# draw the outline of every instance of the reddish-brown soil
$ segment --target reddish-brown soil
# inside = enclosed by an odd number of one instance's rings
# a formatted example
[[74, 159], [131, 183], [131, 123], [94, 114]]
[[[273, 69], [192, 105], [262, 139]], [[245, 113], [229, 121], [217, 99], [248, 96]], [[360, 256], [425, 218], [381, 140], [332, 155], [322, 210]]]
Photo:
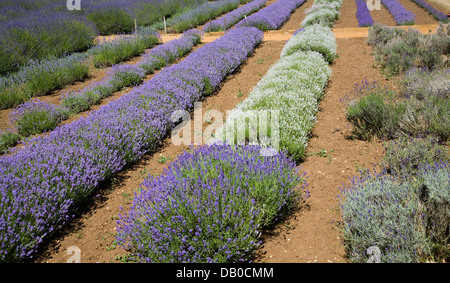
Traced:
[[[299, 166], [307, 174], [309, 197], [285, 219], [263, 234], [263, 244], [257, 252], [255, 262], [259, 263], [272, 262], [346, 262], [344, 247], [339, 231], [332, 222], [340, 220], [337, 197], [341, 186], [349, 183], [349, 178], [360, 169], [369, 168], [379, 163], [383, 154], [383, 148], [380, 142], [367, 142], [350, 139], [351, 128], [346, 121], [344, 106], [339, 100], [351, 92], [356, 84], [365, 79], [371, 81], [376, 80], [382, 85], [395, 89], [397, 84], [392, 80], [388, 81], [381, 76], [379, 71], [373, 68], [372, 50], [366, 43], [366, 34], [351, 29], [358, 26], [355, 20], [356, 6], [353, 0], [346, 0], [341, 10], [341, 19], [337, 22], [334, 30], [337, 35], [338, 52], [339, 56], [331, 66], [333, 72], [323, 99], [320, 104], [316, 124], [307, 150], [308, 156]], [[147, 154], [139, 161], [127, 167], [113, 179], [102, 184], [95, 197], [84, 206], [77, 217], [65, 228], [46, 243], [34, 262], [66, 262], [70, 256], [66, 252], [71, 245], [81, 249], [81, 262], [119, 262], [122, 255], [127, 253], [115, 243], [116, 219], [121, 212], [120, 207], [127, 211], [140, 184], [149, 174], [156, 175], [161, 174], [171, 161], [189, 147], [175, 146], [168, 137], [157, 152]], [[232, 75], [228, 76], [217, 91], [202, 101], [202, 114], [213, 108], [225, 114], [243, 100], [261, 78], [279, 58], [286, 39], [298, 28], [305, 15], [305, 10], [312, 5], [313, 1], [309, 0], [293, 13], [290, 20], [278, 31], [267, 33], [267, 37], [247, 60]], [[385, 10], [377, 13], [376, 20], [388, 25], [394, 25], [392, 16]], [[327, 150], [327, 157], [319, 156], [318, 151]], [[359, 33], [357, 37], [351, 35], [355, 32]], [[124, 89], [117, 97], [126, 93]], [[0, 123], [4, 119], [0, 115]]]

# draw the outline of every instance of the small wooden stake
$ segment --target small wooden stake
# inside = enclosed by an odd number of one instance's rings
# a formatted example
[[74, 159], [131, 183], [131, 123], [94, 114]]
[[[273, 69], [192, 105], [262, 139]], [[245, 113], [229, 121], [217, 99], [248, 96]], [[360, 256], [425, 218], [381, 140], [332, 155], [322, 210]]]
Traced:
[[163, 18], [164, 24], [164, 28], [165, 34], [167, 34], [167, 30], [165, 16]]

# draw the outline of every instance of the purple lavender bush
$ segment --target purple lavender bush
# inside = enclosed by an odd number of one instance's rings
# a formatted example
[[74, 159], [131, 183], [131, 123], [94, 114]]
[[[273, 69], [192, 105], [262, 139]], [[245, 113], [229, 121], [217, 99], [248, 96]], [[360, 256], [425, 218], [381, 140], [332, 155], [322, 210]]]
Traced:
[[359, 23], [359, 27], [369, 27], [373, 25], [375, 23], [374, 22], [371, 15], [369, 10], [367, 7], [367, 2], [364, 0], [356, 0], [357, 10], [356, 15]]
[[218, 87], [221, 81], [238, 67], [248, 57], [263, 38], [263, 33], [255, 28], [239, 28], [231, 31], [219, 39], [200, 48], [188, 56], [181, 62], [165, 69], [150, 80], [118, 99], [91, 112], [89, 116], [79, 119], [72, 123], [60, 126], [45, 136], [31, 139], [27, 145], [10, 155], [0, 157], [0, 249], [0, 262], [22, 261], [31, 258], [43, 240], [66, 223], [79, 205], [92, 195], [100, 182], [110, 178], [126, 165], [139, 159], [146, 153], [158, 147], [161, 141], [176, 125], [171, 119], [173, 111], [193, 109], [194, 102]]
[[257, 11], [263, 7], [268, 0], [252, 0], [252, 1], [241, 7], [227, 14], [221, 18], [210, 22], [204, 25], [203, 30], [204, 32], [217, 31], [223, 31], [227, 30], [238, 22], [245, 18], [247, 16]]
[[246, 18], [242, 20], [235, 25], [237, 27], [256, 27], [261, 30], [275, 30], [279, 28], [289, 19], [292, 12], [305, 2], [305, 0], [280, 0], [266, 7]]
[[383, 4], [390, 12], [394, 18], [395, 22], [399, 25], [413, 25], [414, 23], [415, 18], [415, 14], [409, 11], [402, 5], [396, 0], [381, 0]]
[[124, 212], [119, 216], [117, 241], [125, 248], [130, 250], [136, 261], [149, 262], [199, 262], [218, 263], [247, 262], [251, 260], [253, 252], [259, 243], [258, 239], [259, 231], [271, 224], [280, 216], [291, 209], [298, 201], [298, 187], [302, 182], [295, 168], [295, 162], [282, 153], [272, 157], [260, 156], [261, 146], [243, 146], [211, 145], [201, 147], [181, 155], [157, 178], [151, 177], [141, 184], [141, 192], [135, 198], [129, 213]]
[[139, 34], [137, 36], [129, 35], [124, 35], [117, 37], [110, 41], [105, 42], [94, 47], [89, 50], [89, 54], [93, 56], [93, 62], [95, 66], [101, 68], [108, 67], [133, 57], [141, 54], [145, 52], [145, 50], [156, 45], [160, 40], [160, 35], [156, 32], [149, 32], [151, 33]]

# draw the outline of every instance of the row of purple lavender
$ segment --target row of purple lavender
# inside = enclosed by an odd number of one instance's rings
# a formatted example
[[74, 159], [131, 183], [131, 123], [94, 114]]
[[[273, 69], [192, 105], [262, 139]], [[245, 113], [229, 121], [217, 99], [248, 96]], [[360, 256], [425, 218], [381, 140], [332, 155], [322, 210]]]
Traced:
[[[405, 9], [398, 1], [394, 0], [381, 0], [382, 2], [391, 13], [393, 15], [394, 19], [398, 25], [410, 25], [414, 24], [415, 16], [413, 13]], [[356, 14], [360, 27], [367, 27], [372, 26], [374, 22], [367, 6], [367, 0], [356, 0], [357, 10]], [[425, 1], [423, 0], [410, 0], [412, 1], [426, 10], [439, 21], [448, 22], [447, 15], [439, 11]]]
[[447, 22], [448, 20], [448, 16], [444, 13], [440, 11], [439, 11], [432, 6], [430, 4], [423, 0], [410, 0], [412, 1], [423, 8], [436, 18], [436, 19], [440, 21]]
[[356, 14], [359, 23], [359, 27], [369, 27], [373, 25], [374, 23], [373, 19], [367, 6], [367, 1], [365, 0], [356, 0], [357, 11]]
[[14, 154], [0, 157], [0, 262], [20, 261], [32, 257], [43, 240], [66, 223], [80, 203], [91, 197], [93, 193], [101, 182], [111, 177], [126, 165], [139, 159], [147, 152], [157, 148], [161, 140], [174, 126], [171, 116], [174, 111], [182, 109], [189, 110], [193, 108], [193, 103], [214, 90], [225, 77], [239, 66], [262, 40], [264, 33], [254, 28], [239, 28], [229, 32], [219, 39], [201, 48], [187, 56], [185, 60], [162, 71], [149, 81], [119, 99], [92, 112], [86, 117], [69, 124], [57, 128], [46, 136], [32, 139], [28, 145]]
[[254, 0], [241, 7], [227, 14], [223, 17], [207, 23], [202, 30], [205, 32], [217, 31], [221, 31], [227, 30], [234, 25], [243, 19], [247, 16], [259, 10], [266, 4], [267, 0]]
[[306, 1], [304, 0], [280, 0], [262, 9], [258, 12], [242, 20], [236, 24], [236, 27], [256, 27], [261, 30], [275, 30], [281, 27], [290, 17], [292, 12], [300, 6]]
[[[72, 115], [88, 110], [93, 105], [97, 104], [102, 100], [124, 87], [140, 85], [144, 78], [155, 71], [164, 67], [187, 54], [196, 45], [201, 41], [201, 32], [195, 29], [183, 33], [182, 37], [168, 42], [151, 49], [142, 56], [142, 60], [137, 65], [127, 64], [116, 64], [107, 70], [107, 76], [102, 80], [91, 84], [79, 91], [72, 91], [63, 93], [60, 106], [54, 104], [50, 102], [35, 100], [28, 101], [18, 106], [15, 110], [11, 112], [10, 118], [11, 124], [14, 128], [7, 132], [9, 135], [11, 132], [16, 133], [14, 142], [10, 142], [8, 146], [4, 145], [0, 154], [7, 150], [22, 139], [29, 136], [53, 130], [62, 121], [67, 119]], [[0, 144], [4, 138], [2, 133], [0, 134]]]
[[383, 4], [390, 12], [394, 18], [395, 22], [399, 25], [413, 25], [416, 15], [413, 13], [407, 10], [401, 3], [396, 0], [381, 0]]
[[182, 37], [170, 41], [164, 44], [156, 46], [145, 53], [140, 61], [135, 65], [131, 64], [118, 64], [113, 66], [108, 70], [108, 74], [102, 81], [94, 83], [77, 92], [69, 92], [64, 94], [62, 98], [62, 105], [67, 108], [73, 114], [88, 110], [93, 105], [120, 89], [129, 86], [134, 86], [141, 83], [145, 76], [150, 74], [159, 69], [164, 67], [187, 54], [192, 48], [200, 42], [202, 36], [200, 31], [193, 29], [183, 33]]

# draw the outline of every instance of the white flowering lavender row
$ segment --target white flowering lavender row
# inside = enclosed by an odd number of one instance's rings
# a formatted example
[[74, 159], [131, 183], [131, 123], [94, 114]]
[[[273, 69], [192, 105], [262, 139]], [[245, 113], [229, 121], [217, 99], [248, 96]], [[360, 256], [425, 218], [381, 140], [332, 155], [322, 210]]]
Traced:
[[295, 162], [283, 152], [273, 157], [261, 156], [261, 146], [242, 146], [212, 145], [197, 148], [178, 156], [161, 175], [155, 178], [151, 177], [141, 184], [142, 191], [134, 199], [129, 212], [121, 212], [117, 227], [117, 242], [130, 252], [135, 261], [158, 263], [180, 262], [187, 263], [226, 263], [247, 262], [251, 260], [254, 252], [261, 242], [259, 238], [262, 230], [270, 226], [284, 213], [288, 212], [298, 203], [300, 187], [303, 177], [297, 172]]
[[253, 0], [245, 5], [227, 14], [221, 18], [207, 23], [203, 28], [203, 32], [218, 31], [224, 31], [228, 29], [247, 16], [261, 9], [265, 4], [268, 0]]
[[333, 26], [335, 21], [339, 19], [340, 15], [339, 9], [342, 5], [342, 0], [315, 0], [313, 6], [306, 11], [306, 18], [302, 21], [301, 26], [305, 27], [309, 25], [320, 24], [324, 26], [331, 27]]
[[[230, 140], [229, 137], [238, 137], [241, 133], [245, 133], [247, 128], [259, 125], [260, 116], [258, 111], [267, 110], [279, 110], [279, 133], [272, 125], [271, 119], [267, 122], [269, 130], [267, 136], [258, 131], [257, 143], [266, 146], [266, 140], [278, 137], [280, 150], [285, 150], [297, 160], [303, 157], [309, 138], [310, 132], [316, 120], [316, 114], [319, 100], [331, 74], [331, 70], [321, 54], [314, 51], [298, 51], [290, 55], [282, 57], [267, 73], [249, 94], [249, 98], [240, 103], [228, 114], [226, 124], [216, 131], [216, 135], [212, 142], [219, 141], [237, 143], [248, 142], [249, 136], [245, 135], [246, 141]], [[247, 125], [245, 118], [256, 121], [256, 124]]]
[[66, 223], [75, 209], [91, 195], [101, 182], [111, 177], [126, 165], [139, 159], [146, 153], [158, 147], [162, 139], [175, 125], [171, 118], [173, 112], [177, 110], [191, 110], [195, 102], [218, 87], [221, 81], [242, 63], [262, 40], [264, 34], [256, 28], [241, 28], [232, 30], [218, 40], [206, 45], [187, 56], [185, 60], [162, 71], [152, 79], [123, 96], [71, 124], [60, 126], [46, 136], [33, 139], [25, 148], [11, 155], [0, 157], [0, 262], [12, 262], [32, 257], [43, 240]]
[[263, 31], [268, 30], [275, 30], [281, 27], [290, 17], [293, 11], [303, 4], [306, 0], [280, 0], [276, 2], [247, 17], [236, 24], [236, 27], [256, 27]]
[[306, 50], [316, 51], [322, 54], [325, 60], [331, 63], [336, 57], [337, 53], [337, 46], [334, 34], [330, 28], [317, 24], [311, 25], [304, 28], [299, 32], [292, 36], [292, 37], [284, 47], [281, 53], [282, 57], [290, 55], [294, 53], [299, 50], [308, 51]]

